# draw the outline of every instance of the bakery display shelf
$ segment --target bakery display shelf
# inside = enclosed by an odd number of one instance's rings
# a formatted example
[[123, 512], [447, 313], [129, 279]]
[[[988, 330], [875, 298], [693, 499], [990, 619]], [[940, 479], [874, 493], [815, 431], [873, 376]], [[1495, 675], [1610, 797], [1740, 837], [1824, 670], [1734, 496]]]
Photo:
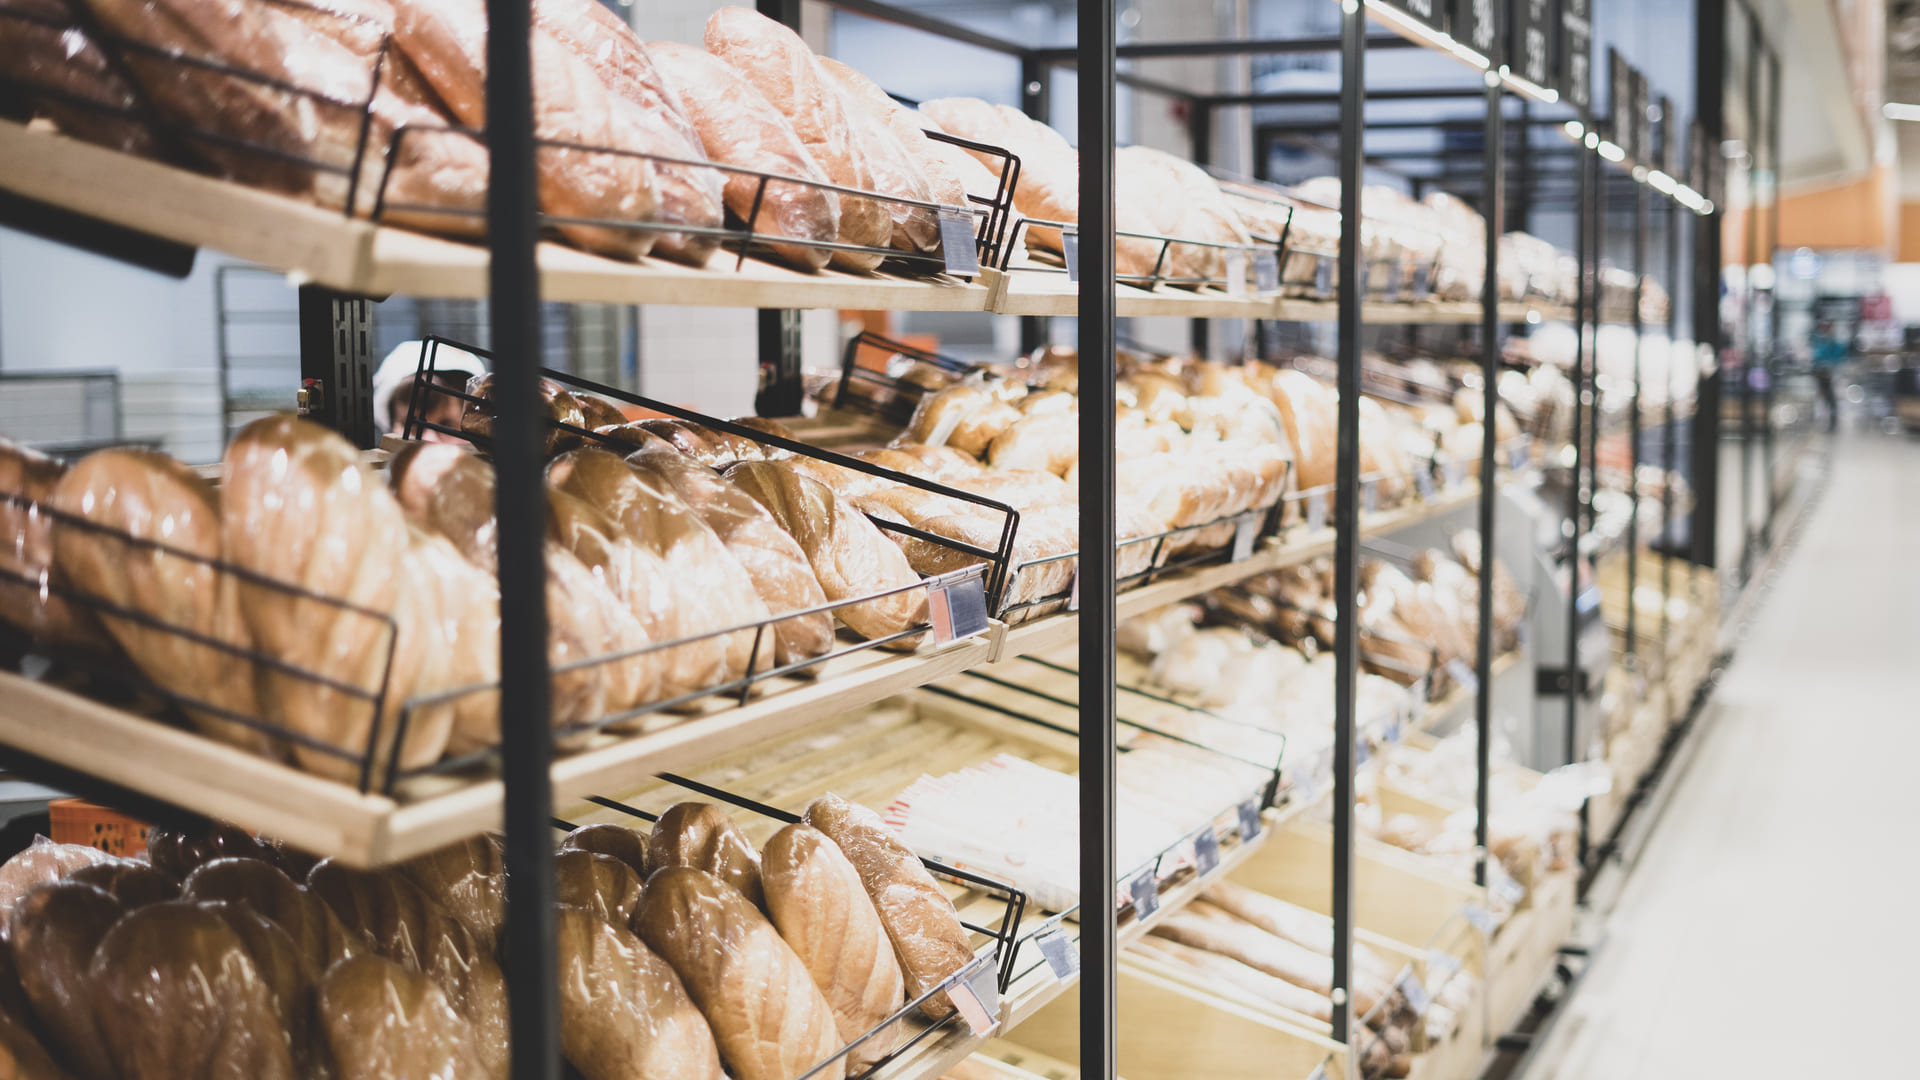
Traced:
[[[1451, 731], [1471, 719], [1470, 711], [1477, 696], [1476, 690], [1466, 685], [1456, 683], [1453, 688], [1441, 697], [1424, 705], [1420, 718], [1415, 726], [1423, 732], [1438, 733]], [[1489, 677], [1496, 682], [1521, 662], [1525, 650], [1518, 649], [1494, 656]]]
[[[1236, 295], [1215, 287], [1194, 289], [1164, 284], [1152, 288], [1122, 282], [1116, 283], [1116, 315], [1120, 317], [1249, 318], [1272, 318], [1276, 299], [1270, 295], [1247, 294]], [[1078, 311], [1078, 282], [1058, 268], [1016, 262], [1004, 272], [990, 277], [992, 291], [986, 309], [997, 314], [1035, 316], [1075, 316]]]
[[[358, 295], [474, 299], [488, 296], [488, 249], [350, 218], [310, 203], [140, 158], [8, 121], [0, 121], [0, 191], [182, 245], [209, 249], [286, 272], [291, 279]], [[741, 264], [733, 253], [717, 251], [704, 269], [651, 258], [630, 264], [554, 243], [542, 243], [538, 252], [541, 298], [554, 302], [929, 311], [984, 311], [997, 275], [989, 269], [970, 282], [949, 277], [797, 271], [749, 257]]]

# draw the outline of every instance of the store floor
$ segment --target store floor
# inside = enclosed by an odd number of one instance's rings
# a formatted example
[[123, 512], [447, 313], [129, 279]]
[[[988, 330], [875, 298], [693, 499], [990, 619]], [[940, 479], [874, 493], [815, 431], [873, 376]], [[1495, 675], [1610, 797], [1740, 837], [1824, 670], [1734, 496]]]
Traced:
[[1582, 988], [1528, 1072], [1527, 1080], [1635, 1080], [1916, 1075], [1906, 1036], [1920, 985], [1920, 936], [1914, 932], [1916, 871], [1911, 849], [1920, 829], [1913, 766], [1920, 752], [1920, 440], [1862, 433], [1843, 436], [1835, 447], [1826, 491], [1712, 700], [1699, 746], [1606, 924], [1606, 940]]

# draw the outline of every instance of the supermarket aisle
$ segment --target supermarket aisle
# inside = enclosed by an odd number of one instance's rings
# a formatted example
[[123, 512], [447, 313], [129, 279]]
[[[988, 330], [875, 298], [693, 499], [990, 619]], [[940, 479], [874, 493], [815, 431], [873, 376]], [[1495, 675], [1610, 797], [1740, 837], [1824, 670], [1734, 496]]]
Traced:
[[1920, 939], [1913, 934], [1911, 840], [1920, 828], [1920, 806], [1911, 795], [1913, 762], [1920, 757], [1920, 662], [1920, 442], [1858, 433], [1838, 446], [1826, 495], [1714, 699], [1712, 727], [1652, 837], [1609, 925], [1610, 940], [1528, 1080], [1656, 1080], [1707, 1077], [1780, 1078], [1819, 1075], [1913, 1075], [1912, 1050], [1903, 1046], [1920, 961]]

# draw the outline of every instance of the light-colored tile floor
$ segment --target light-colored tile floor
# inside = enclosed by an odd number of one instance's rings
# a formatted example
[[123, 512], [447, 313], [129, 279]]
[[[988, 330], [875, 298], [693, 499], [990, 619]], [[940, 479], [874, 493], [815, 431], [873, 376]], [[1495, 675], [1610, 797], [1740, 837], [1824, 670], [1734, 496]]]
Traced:
[[1920, 583], [1920, 441], [1862, 434], [1844, 438], [1835, 451], [1828, 488], [1710, 705], [1718, 712], [1610, 918], [1606, 946], [1527, 1080], [1660, 1080], [1686, 1078], [1920, 1077], [1909, 1035], [1920, 994]]

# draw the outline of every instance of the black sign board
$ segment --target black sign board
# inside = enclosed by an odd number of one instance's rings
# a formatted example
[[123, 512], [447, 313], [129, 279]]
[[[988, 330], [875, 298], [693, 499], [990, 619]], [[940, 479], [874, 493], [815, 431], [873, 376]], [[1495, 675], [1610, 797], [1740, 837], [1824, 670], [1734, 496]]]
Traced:
[[1708, 157], [1707, 143], [1705, 130], [1697, 119], [1690, 127], [1690, 144], [1687, 168], [1688, 185], [1703, 196], [1707, 195], [1709, 188]]
[[1542, 87], [1550, 85], [1552, 69], [1551, 63], [1552, 23], [1554, 7], [1550, 0], [1512, 0], [1508, 30], [1509, 65], [1515, 74]]
[[1450, 16], [1450, 32], [1455, 40], [1481, 54], [1497, 67], [1501, 59], [1499, 52], [1501, 27], [1500, 22], [1501, 3], [1496, 0], [1453, 0]]
[[1634, 74], [1630, 66], [1617, 49], [1609, 48], [1609, 111], [1606, 137], [1625, 150], [1630, 158], [1635, 151], [1630, 144], [1634, 134], [1632, 112]]
[[1633, 90], [1631, 101], [1632, 117], [1632, 146], [1628, 149], [1629, 160], [1637, 164], [1646, 164], [1654, 161], [1654, 155], [1648, 81], [1643, 73], [1633, 69], [1631, 83]]
[[1559, 58], [1556, 87], [1563, 101], [1584, 115], [1592, 107], [1592, 0], [1563, 0], [1560, 9]]
[[1678, 115], [1671, 97], [1662, 96], [1659, 101], [1661, 144], [1658, 159], [1660, 169], [1678, 182], [1683, 175], [1680, 148]]
[[1386, 4], [1401, 11], [1430, 26], [1444, 29], [1446, 13], [1444, 0], [1385, 0]]

